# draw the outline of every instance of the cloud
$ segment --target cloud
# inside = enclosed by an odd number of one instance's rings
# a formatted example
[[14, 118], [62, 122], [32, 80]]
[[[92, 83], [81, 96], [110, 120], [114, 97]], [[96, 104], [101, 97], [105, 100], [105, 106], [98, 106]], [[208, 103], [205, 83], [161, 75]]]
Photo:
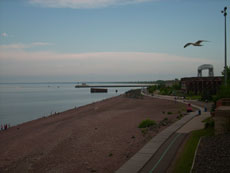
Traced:
[[45, 42], [32, 42], [34, 43], [26, 44], [20, 43], [12, 44], [4, 45], [0, 45], [0, 50], [3, 49], [1, 50], [8, 49], [23, 49], [35, 47], [46, 46], [54, 45], [53, 44]]
[[123, 5], [137, 3], [141, 3], [151, 1], [159, 1], [157, 0], [28, 0], [31, 4], [35, 4], [40, 5], [44, 7], [57, 8], [77, 8], [75, 9], [84, 8], [101, 8], [113, 5]]
[[44, 42], [34, 42], [30, 44], [32, 45], [30, 46], [49, 46], [54, 45], [52, 43]]
[[5, 32], [4, 32], [0, 34], [2, 35], [0, 36], [4, 37], [8, 37], [8, 34]]
[[25, 44], [17, 43], [19, 44], [14, 44], [4, 45], [0, 45], [0, 50], [3, 49], [22, 49], [26, 48], [26, 45]]
[[[219, 64], [216, 61], [198, 58], [192, 58], [161, 53], [130, 52], [105, 52], [83, 53], [66, 53], [44, 52], [29, 52], [22, 49], [20, 50], [15, 49], [15, 51], [9, 50], [1, 50], [0, 59], [0, 72], [1, 76], [15, 76], [19, 75], [24, 76], [28, 75], [33, 76], [75, 76], [76, 78], [80, 76], [106, 76], [112, 80], [112, 76], [118, 76], [117, 80], [121, 79], [124, 76], [150, 76], [149, 80], [162, 79], [157, 76], [167, 76], [166, 80], [188, 76], [196, 76], [198, 66], [202, 64], [209, 63], [214, 65], [215, 70], [219, 68]], [[136, 78], [136, 80], [143, 80], [143, 78]], [[128, 77], [127, 80], [131, 80]]]

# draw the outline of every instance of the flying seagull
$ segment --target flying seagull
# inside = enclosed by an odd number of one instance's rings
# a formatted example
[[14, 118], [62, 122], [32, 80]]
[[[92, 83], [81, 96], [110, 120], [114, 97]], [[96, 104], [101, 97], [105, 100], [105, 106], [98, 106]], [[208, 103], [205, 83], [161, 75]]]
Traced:
[[184, 45], [184, 48], [186, 48], [186, 47], [191, 45], [196, 46], [204, 46], [200, 44], [203, 42], [209, 42], [205, 40], [198, 40], [197, 42], [193, 43], [188, 43]]

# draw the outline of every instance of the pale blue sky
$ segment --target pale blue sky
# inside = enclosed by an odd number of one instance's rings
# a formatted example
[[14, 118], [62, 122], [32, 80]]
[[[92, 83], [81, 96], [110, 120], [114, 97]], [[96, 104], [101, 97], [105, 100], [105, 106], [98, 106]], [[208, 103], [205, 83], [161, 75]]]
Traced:
[[[105, 0], [103, 1], [97, 0], [6, 0], [0, 0], [0, 82], [57, 81], [118, 81], [171, 79], [197, 75], [197, 67], [205, 63], [210, 63], [214, 65], [214, 69], [215, 75], [220, 75], [224, 64], [224, 18], [220, 11], [226, 6], [229, 6], [228, 13], [230, 13], [230, 4], [229, 0]], [[203, 47], [192, 47], [183, 48], [184, 44], [188, 42], [194, 42], [201, 39], [211, 41], [205, 42]], [[228, 41], [230, 41], [230, 19], [227, 15], [228, 37]], [[228, 57], [228, 65], [230, 60]]]

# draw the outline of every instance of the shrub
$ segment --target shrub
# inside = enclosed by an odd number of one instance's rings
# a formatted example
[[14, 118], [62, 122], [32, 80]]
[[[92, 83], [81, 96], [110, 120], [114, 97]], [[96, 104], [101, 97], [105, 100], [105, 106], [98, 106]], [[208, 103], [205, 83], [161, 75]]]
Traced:
[[146, 119], [147, 120], [143, 120], [139, 125], [138, 128], [146, 128], [152, 126], [157, 125], [157, 124], [154, 120]]
[[180, 120], [183, 116], [183, 114], [179, 114], [176, 118]]
[[230, 84], [226, 85], [228, 86], [222, 85], [215, 96], [213, 96], [213, 99], [214, 103], [211, 108], [211, 112], [214, 112], [216, 108], [216, 103], [219, 99], [226, 98], [230, 98]]
[[162, 120], [164, 121], [168, 121], [168, 118], [166, 117]]
[[230, 98], [230, 85], [224, 86], [226, 85], [222, 85], [217, 93], [216, 98], [215, 96], [214, 101], [216, 101], [222, 98]]
[[208, 117], [210, 118], [207, 118], [201, 122], [204, 122], [205, 124], [205, 128], [209, 128], [209, 127], [213, 128], [215, 124], [215, 123], [212, 117]]
[[172, 88], [168, 87], [166, 87], [162, 88], [164, 87], [160, 88], [160, 94], [163, 95], [171, 95], [173, 90]]
[[159, 127], [168, 125], [170, 122], [167, 117], [165, 118], [159, 122]]
[[154, 93], [157, 89], [158, 86], [156, 85], [151, 86], [147, 87], [148, 92], [150, 93]]

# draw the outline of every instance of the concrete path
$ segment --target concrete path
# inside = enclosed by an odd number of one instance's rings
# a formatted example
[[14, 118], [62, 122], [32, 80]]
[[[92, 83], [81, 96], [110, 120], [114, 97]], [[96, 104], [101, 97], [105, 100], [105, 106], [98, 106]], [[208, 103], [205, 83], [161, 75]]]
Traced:
[[198, 116], [195, 117], [181, 128], [176, 132], [179, 133], [190, 133], [192, 131], [202, 129], [204, 128], [204, 123], [202, 121], [207, 118], [210, 117], [210, 112], [203, 112], [202, 115]]
[[158, 150], [153, 156], [144, 166], [139, 172], [142, 173], [162, 173], [167, 172], [167, 171], [173, 160], [174, 159], [177, 152], [183, 141], [186, 139], [187, 135], [188, 134], [177, 133], [175, 133], [169, 137], [166, 141]]
[[[168, 167], [171, 162], [175, 153], [182, 142], [186, 136], [186, 134], [195, 129], [203, 128], [201, 121], [207, 117], [209, 113], [204, 113], [202, 108], [195, 105], [191, 105], [201, 110], [202, 115], [195, 117], [199, 112], [193, 112], [185, 116], [180, 120], [177, 121], [173, 124], [158, 134], [153, 138], [148, 143], [120, 168], [115, 173], [126, 173], [149, 172], [164, 172]], [[174, 100], [174, 97], [166, 96], [160, 97], [162, 96], [150, 96], [161, 99]], [[182, 100], [177, 100], [178, 102], [187, 103]]]

